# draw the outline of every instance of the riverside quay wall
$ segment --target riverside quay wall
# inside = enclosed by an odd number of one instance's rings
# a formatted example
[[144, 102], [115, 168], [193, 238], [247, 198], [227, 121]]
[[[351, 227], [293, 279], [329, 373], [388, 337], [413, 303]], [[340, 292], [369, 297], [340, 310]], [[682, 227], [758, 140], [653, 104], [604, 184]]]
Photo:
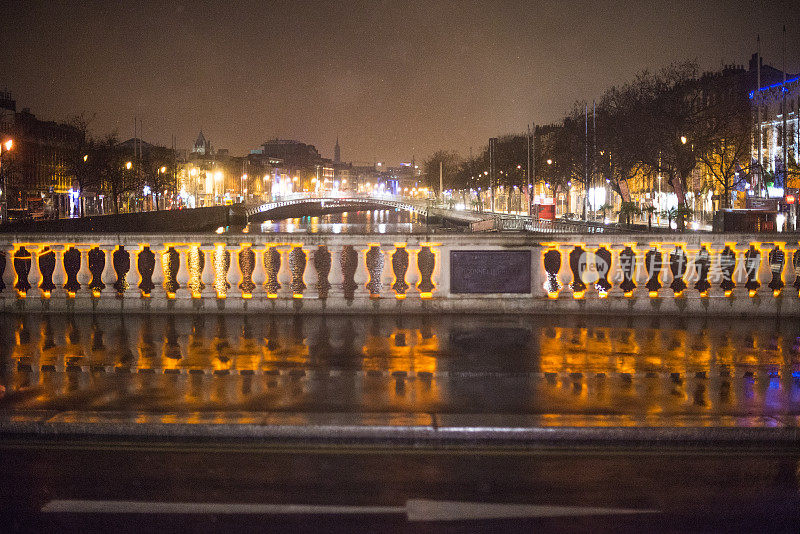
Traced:
[[327, 235], [323, 234], [127, 234], [0, 234], [0, 309], [6, 312], [152, 312], [401, 313], [548, 313], [785, 316], [800, 314], [800, 258], [797, 235], [693, 234], [536, 235], [528, 234]]

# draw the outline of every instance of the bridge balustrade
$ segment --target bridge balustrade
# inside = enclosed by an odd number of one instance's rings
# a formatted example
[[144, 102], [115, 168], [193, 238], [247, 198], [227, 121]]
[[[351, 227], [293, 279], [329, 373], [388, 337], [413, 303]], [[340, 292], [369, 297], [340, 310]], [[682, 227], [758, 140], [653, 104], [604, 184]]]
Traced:
[[[419, 235], [326, 235], [300, 236], [296, 234], [250, 235], [112, 235], [48, 236], [32, 234], [0, 237], [0, 304], [5, 311], [163, 310], [186, 311], [252, 310], [385, 312], [418, 310], [516, 312], [568, 311], [615, 313], [684, 313], [783, 314], [800, 313], [800, 254], [797, 241], [759, 242], [756, 236], [721, 234], [693, 236], [635, 235], [552, 235], [543, 240], [530, 235], [468, 234]], [[510, 270], [499, 253], [521, 253]]]

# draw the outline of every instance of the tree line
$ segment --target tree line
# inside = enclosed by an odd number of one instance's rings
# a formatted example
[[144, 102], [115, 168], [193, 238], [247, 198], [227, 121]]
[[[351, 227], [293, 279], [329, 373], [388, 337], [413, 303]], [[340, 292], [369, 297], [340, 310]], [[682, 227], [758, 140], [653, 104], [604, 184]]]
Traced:
[[[527, 183], [545, 181], [555, 193], [566, 190], [570, 182], [583, 183], [587, 176], [601, 177], [626, 202], [630, 202], [628, 183], [632, 178], [662, 176], [676, 194], [680, 208], [686, 206], [685, 192], [688, 178], [696, 166], [703, 165], [715, 190], [720, 192], [721, 207], [730, 207], [731, 192], [750, 179], [757, 163], [751, 160], [754, 124], [749, 95], [753, 84], [748, 70], [728, 66], [717, 72], [700, 73], [696, 62], [686, 62], [672, 65], [656, 72], [643, 71], [628, 83], [608, 89], [596, 103], [576, 102], [563, 120], [555, 124], [535, 126], [531, 141], [525, 133], [499, 137], [496, 152], [496, 174], [493, 185], [524, 187]], [[423, 165], [429, 186], [438, 188], [439, 162], [443, 162], [445, 188], [464, 189], [486, 189], [489, 185], [489, 155], [487, 145], [475, 157], [463, 158], [453, 151], [437, 151]], [[532, 177], [527, 176], [529, 145], [531, 155]], [[789, 172], [797, 172], [797, 164], [793, 159], [789, 164]]]
[[[116, 132], [97, 137], [91, 135], [88, 128], [88, 121], [82, 116], [70, 118], [69, 123], [81, 133], [78, 142], [67, 148], [65, 162], [67, 171], [73, 178], [81, 195], [90, 192], [108, 194], [111, 198], [114, 213], [119, 213], [122, 200], [128, 194], [141, 194], [146, 185], [154, 193], [156, 211], [161, 209], [164, 190], [174, 190], [176, 186], [176, 163], [174, 151], [165, 147], [149, 145], [138, 158], [132, 148], [120, 144]], [[80, 202], [80, 215], [83, 216], [84, 202]]]

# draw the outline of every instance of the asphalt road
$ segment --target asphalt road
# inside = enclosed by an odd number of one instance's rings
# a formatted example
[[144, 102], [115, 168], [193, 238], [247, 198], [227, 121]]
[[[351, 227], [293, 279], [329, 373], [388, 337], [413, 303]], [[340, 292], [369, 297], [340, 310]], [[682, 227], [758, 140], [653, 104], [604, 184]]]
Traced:
[[[27, 439], [23, 444], [5, 441], [0, 444], [0, 505], [2, 530], [12, 532], [53, 531], [64, 532], [111, 531], [139, 532], [172, 531], [218, 532], [235, 530], [348, 532], [359, 531], [409, 532], [540, 531], [775, 531], [797, 532], [800, 527], [800, 497], [798, 481], [800, 454], [796, 449], [760, 448], [735, 450], [691, 445], [585, 448], [452, 449], [379, 446], [340, 446], [308, 447], [210, 442], [71, 442]], [[489, 504], [535, 505], [531, 507], [485, 507]]]

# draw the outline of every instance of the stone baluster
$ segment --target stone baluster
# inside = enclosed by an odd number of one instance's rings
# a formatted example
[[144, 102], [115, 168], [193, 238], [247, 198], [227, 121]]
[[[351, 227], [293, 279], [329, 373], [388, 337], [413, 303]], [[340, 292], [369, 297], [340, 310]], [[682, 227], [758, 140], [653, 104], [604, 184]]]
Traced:
[[117, 245], [109, 244], [102, 244], [100, 247], [104, 254], [104, 266], [101, 275], [101, 281], [105, 286], [102, 291], [102, 295], [116, 297], [116, 289], [114, 288], [114, 284], [117, 280], [116, 273], [114, 266], [113, 255]]
[[597, 245], [586, 245], [584, 247], [586, 263], [586, 270], [582, 280], [586, 286], [585, 293], [585, 298], [599, 298], [599, 294], [596, 285], [599, 279], [599, 274], [596, 268], [596, 262], [597, 260], [596, 253], [599, 248]]
[[635, 266], [633, 280], [637, 287], [633, 291], [633, 297], [638, 298], [649, 297], [649, 290], [646, 285], [649, 278], [647, 268], [646, 256], [650, 249], [649, 244], [647, 243], [636, 243], [634, 247], [632, 244], [631, 248], [636, 255], [636, 264]]
[[354, 281], [357, 286], [354, 293], [354, 298], [369, 296], [369, 291], [366, 286], [369, 280], [369, 275], [366, 263], [366, 255], [369, 250], [369, 246], [363, 249], [359, 248], [358, 246], [354, 246], [354, 249], [357, 253], [357, 260], [356, 269], [354, 275]]
[[624, 249], [624, 245], [615, 243], [609, 246], [609, 250], [611, 253], [611, 265], [608, 279], [612, 286], [609, 290], [608, 293], [610, 297], [621, 297], [625, 294], [620, 286], [624, 280], [623, 276], [623, 272], [620, 260], [620, 254]]
[[142, 294], [139, 286], [141, 279], [138, 269], [138, 255], [140, 251], [140, 246], [136, 245], [125, 250], [129, 253], [130, 267], [125, 276], [125, 280], [126, 286], [123, 295], [126, 300], [129, 299], [140, 298]]
[[560, 262], [560, 266], [558, 276], [559, 281], [562, 286], [558, 297], [565, 297], [572, 298], [574, 292], [571, 285], [573, 281], [573, 274], [570, 268], [569, 257], [570, 254], [574, 248], [574, 244], [559, 244], [558, 249], [561, 255]]
[[383, 257], [383, 265], [380, 277], [381, 287], [381, 297], [389, 296], [393, 296], [394, 292], [391, 288], [394, 281], [394, 274], [392, 262], [392, 256], [397, 249], [393, 246], [388, 246], [385, 250], [381, 250]]
[[80, 266], [77, 275], [77, 280], [80, 285], [80, 289], [78, 291], [78, 296], [88, 296], [91, 294], [91, 290], [89, 286], [92, 276], [89, 266], [89, 253], [93, 246], [89, 245], [81, 245], [76, 247], [80, 253]]
[[671, 254], [675, 251], [675, 243], [661, 243], [656, 245], [662, 256], [662, 263], [659, 278], [662, 286], [658, 291], [658, 296], [661, 298], [670, 298], [674, 297], [674, 292], [670, 286], [674, 279], [671, 269], [670, 258]]
[[27, 248], [31, 255], [31, 267], [28, 274], [28, 282], [31, 286], [26, 295], [27, 299], [33, 299], [42, 298], [43, 294], [40, 286], [42, 282], [42, 275], [39, 263], [39, 260], [43, 246], [37, 245], [31, 245], [25, 248]]
[[317, 295], [315, 288], [317, 281], [317, 275], [316, 270], [314, 267], [314, 252], [317, 247], [310, 245], [302, 245], [301, 249], [305, 256], [306, 262], [302, 277], [303, 282], [307, 288], [303, 292], [304, 299]]
[[773, 291], [769, 286], [772, 279], [771, 264], [770, 266], [769, 256], [776, 244], [771, 242], [767, 243], [762, 243], [755, 249], [760, 251], [760, 263], [757, 278], [760, 284], [758, 292], [761, 296], [773, 296]]
[[62, 298], [66, 296], [66, 292], [64, 288], [66, 281], [66, 271], [64, 265], [64, 257], [65, 245], [60, 244], [50, 246], [54, 253], [55, 264], [52, 277], [54, 288], [51, 292], [51, 298]]
[[695, 263], [698, 254], [701, 248], [700, 244], [687, 244], [684, 250], [686, 257], [686, 271], [683, 279], [687, 286], [683, 293], [684, 298], [700, 298], [700, 293], [695, 287], [695, 285], [699, 280], [700, 270]]
[[217, 297], [217, 292], [215, 286], [215, 253], [216, 247], [212, 244], [201, 244], [199, 248], [199, 253], [203, 255], [203, 266], [200, 277], [203, 287], [200, 293], [203, 299], [211, 299]]
[[406, 281], [409, 285], [409, 289], [406, 294], [407, 298], [413, 296], [419, 296], [419, 291], [413, 291], [421, 281], [421, 274], [418, 263], [418, 255], [421, 249], [419, 246], [408, 246], [407, 244], [406, 249], [409, 255], [409, 267], [406, 276]]
[[14, 255], [16, 247], [13, 245], [6, 245], [3, 250], [6, 260], [4, 270], [2, 274], [2, 278], [5, 288], [3, 291], [4, 296], [9, 298], [16, 297], [14, 286], [16, 276], [16, 272], [14, 268]]
[[[706, 246], [709, 254], [710, 267], [707, 279], [710, 285], [708, 292], [708, 297], [717, 297], [724, 296], [724, 290], [720, 287], [723, 279], [721, 264], [722, 254], [725, 248], [725, 245], [715, 247], [712, 243]], [[736, 287], [744, 287], [744, 283], [740, 285], [737, 283]], [[737, 257], [742, 255], [737, 253]], [[734, 268], [734, 273], [737, 271]]]
[[292, 275], [290, 265], [290, 255], [292, 248], [290, 245], [283, 245], [279, 246], [275, 246], [280, 255], [280, 264], [278, 272], [278, 282], [281, 286], [277, 293], [278, 298], [292, 298], [293, 294], [291, 285], [292, 279]]
[[254, 244], [250, 247], [254, 255], [254, 266], [252, 276], [252, 280], [255, 286], [252, 292], [254, 297], [259, 297], [264, 296], [265, 290], [264, 285], [266, 281], [266, 271], [264, 265], [264, 256], [263, 258], [265, 247], [261, 244]]
[[164, 285], [165, 281], [164, 268], [164, 255], [166, 251], [163, 244], [151, 244], [150, 249], [154, 257], [154, 263], [153, 272], [151, 280], [154, 287], [151, 293], [151, 297], [158, 298], [164, 298], [165, 293], [165, 289]]
[[[745, 255], [749, 252], [749, 243], [744, 242], [737, 243], [730, 248], [736, 252], [736, 264], [732, 276], [732, 280], [735, 285], [732, 294], [736, 297], [745, 297], [749, 296], [749, 290], [745, 287], [748, 280], [747, 269], [746, 264], [747, 260]], [[724, 244], [720, 251], [720, 258], [722, 250], [724, 250]], [[755, 277], [758, 281], [758, 276]]]
[[189, 285], [189, 280], [190, 278], [188, 264], [190, 249], [190, 245], [175, 245], [175, 250], [178, 254], [178, 266], [176, 274], [176, 279], [178, 286], [175, 292], [175, 297], [178, 299], [187, 299], [191, 297], [191, 291]]
[[226, 281], [229, 286], [226, 293], [226, 298], [229, 299], [241, 298], [242, 292], [239, 287], [242, 281], [242, 274], [239, 265], [239, 255], [242, 249], [239, 244], [226, 244], [225, 249], [229, 254], [229, 267], [226, 274]]
[[794, 257], [799, 248], [797, 241], [787, 243], [784, 249], [785, 251], [785, 264], [783, 273], [784, 288], [787, 292], [784, 294], [797, 296], [798, 292], [794, 289], [793, 285], [799, 273], [794, 269]]
[[330, 283], [329, 295], [335, 297], [341, 297], [343, 294], [343, 274], [341, 262], [342, 256], [342, 245], [332, 245], [327, 247], [328, 250], [331, 256], [331, 266], [328, 278], [328, 282]]

